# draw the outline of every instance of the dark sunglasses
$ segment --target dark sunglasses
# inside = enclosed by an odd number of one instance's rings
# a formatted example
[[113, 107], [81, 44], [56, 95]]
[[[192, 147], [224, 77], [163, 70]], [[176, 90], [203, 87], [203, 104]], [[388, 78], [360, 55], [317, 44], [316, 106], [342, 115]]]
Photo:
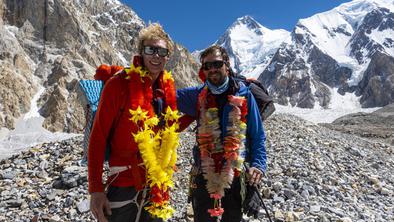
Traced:
[[202, 68], [207, 71], [211, 69], [212, 68], [218, 69], [222, 67], [224, 63], [224, 61], [216, 60], [218, 61], [207, 62], [203, 63]]
[[150, 46], [144, 46], [143, 50], [144, 54], [149, 55], [153, 55], [157, 53], [160, 57], [164, 57], [168, 55], [169, 54], [169, 50], [165, 48]]

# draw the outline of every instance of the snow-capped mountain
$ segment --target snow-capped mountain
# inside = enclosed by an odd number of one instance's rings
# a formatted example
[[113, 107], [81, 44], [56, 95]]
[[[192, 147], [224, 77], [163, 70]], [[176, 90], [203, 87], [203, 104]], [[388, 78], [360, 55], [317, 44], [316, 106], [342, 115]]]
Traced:
[[223, 36], [215, 43], [223, 46], [228, 50], [233, 68], [242, 74], [249, 77], [256, 77], [268, 87], [275, 101], [283, 105], [288, 105], [306, 108], [321, 107], [325, 108], [332, 107], [333, 92], [341, 94], [349, 93], [358, 95], [361, 107], [370, 107], [383, 106], [394, 102], [394, 0], [353, 0], [326, 12], [316, 14], [308, 18], [300, 19], [290, 34], [284, 30], [270, 30], [261, 25], [249, 16], [239, 18], [228, 28]]
[[[0, 126], [11, 129], [15, 127], [16, 120], [21, 118], [32, 109], [31, 100], [37, 98], [39, 113], [45, 118], [43, 126], [51, 131], [80, 132], [84, 127], [84, 111], [78, 99], [78, 80], [84, 78], [93, 78], [97, 66], [104, 63], [128, 66], [133, 55], [137, 54], [137, 38], [139, 31], [146, 25], [133, 10], [116, 0], [37, 0], [33, 1], [29, 0], [10, 1], [0, 0]], [[176, 44], [173, 55], [167, 68], [173, 70], [177, 86], [184, 86], [197, 83], [197, 65], [185, 47]]]
[[273, 55], [277, 50], [282, 42], [290, 36], [290, 32], [282, 29], [271, 30], [263, 26], [249, 16], [243, 16], [245, 17], [238, 18], [226, 31], [215, 44], [221, 45], [227, 49], [230, 57], [232, 68], [236, 71], [248, 77], [257, 77], [263, 71]]
[[394, 71], [393, 54], [394, 46], [393, 42], [394, 36], [394, 1], [370, 0], [356, 0], [341, 5], [329, 11], [317, 14], [309, 18], [299, 20], [291, 35], [291, 42], [283, 44], [275, 54], [269, 65], [259, 77], [268, 87], [278, 103], [306, 108], [312, 108], [317, 105], [324, 107], [330, 107], [332, 97], [330, 92], [331, 88], [342, 94], [353, 93], [360, 97], [360, 102], [363, 107], [383, 106], [394, 102]]

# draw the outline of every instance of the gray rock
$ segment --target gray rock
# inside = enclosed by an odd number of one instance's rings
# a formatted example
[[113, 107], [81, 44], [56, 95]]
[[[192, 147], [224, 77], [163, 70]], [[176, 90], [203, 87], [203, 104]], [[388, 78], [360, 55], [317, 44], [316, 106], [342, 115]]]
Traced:
[[308, 191], [307, 190], [303, 190], [301, 193], [301, 196], [305, 198], [305, 199], [309, 199], [309, 195], [310, 196]]
[[319, 205], [314, 205], [310, 206], [310, 212], [315, 213], [316, 213], [320, 212], [321, 206]]
[[313, 195], [317, 195], [316, 194], [315, 188], [309, 185], [305, 185], [304, 184], [303, 189], [309, 192], [309, 194]]
[[274, 187], [272, 188], [276, 191], [274, 192], [280, 192], [278, 191], [282, 190], [283, 187], [282, 183], [278, 182], [275, 182], [272, 187]]
[[11, 180], [15, 178], [16, 174], [16, 172], [15, 171], [7, 170], [6, 171], [0, 172], [0, 175], [2, 179], [7, 179]]
[[388, 189], [383, 187], [380, 192], [383, 196], [384, 195], [390, 196], [393, 192], [392, 191]]
[[81, 213], [88, 212], [90, 209], [90, 201], [87, 199], [86, 199], [82, 201], [77, 204], [78, 211]]
[[336, 208], [332, 207], [328, 207], [328, 209], [330, 212], [335, 214], [339, 216], [340, 217], [346, 216], [345, 215], [345, 214], [343, 210]]
[[53, 201], [55, 198], [57, 194], [56, 191], [53, 191], [48, 195], [46, 197], [49, 201]]
[[21, 206], [23, 202], [23, 200], [17, 199], [11, 199], [13, 200], [9, 200], [5, 201], [6, 204], [8, 208], [17, 208], [21, 207]]
[[62, 181], [66, 188], [69, 189], [75, 187], [79, 186], [78, 185], [77, 179], [72, 177], [66, 177], [68, 178], [63, 178]]
[[298, 195], [295, 191], [288, 189], [283, 189], [284, 194], [287, 199], [291, 199], [296, 196]]
[[285, 199], [282, 197], [275, 195], [274, 194], [273, 201], [275, 203], [281, 203], [285, 202]]

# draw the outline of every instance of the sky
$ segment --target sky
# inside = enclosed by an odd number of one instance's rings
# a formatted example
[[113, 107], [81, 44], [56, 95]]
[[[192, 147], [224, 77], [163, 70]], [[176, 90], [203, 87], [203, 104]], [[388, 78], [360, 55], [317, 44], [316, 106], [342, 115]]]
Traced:
[[270, 29], [284, 29], [291, 31], [299, 19], [309, 17], [317, 13], [327, 11], [345, 2], [349, 2], [351, 0], [247, 0], [200, 0], [196, 1], [180, 0], [152, 1], [136, 0], [138, 1], [124, 0], [119, 0], [131, 8], [141, 18], [146, 22], [159, 22], [170, 35], [173, 40], [184, 46], [190, 51], [203, 49], [212, 44], [216, 41], [237, 18], [248, 15], [254, 18], [257, 22]]

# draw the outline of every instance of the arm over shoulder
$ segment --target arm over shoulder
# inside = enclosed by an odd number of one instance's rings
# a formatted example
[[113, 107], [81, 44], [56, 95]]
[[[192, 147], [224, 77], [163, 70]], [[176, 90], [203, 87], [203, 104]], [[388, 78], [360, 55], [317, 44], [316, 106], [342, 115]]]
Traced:
[[198, 96], [202, 88], [201, 86], [197, 87], [191, 87], [180, 89], [177, 90], [177, 100], [178, 110], [192, 117], [196, 118], [197, 116], [197, 108]]

